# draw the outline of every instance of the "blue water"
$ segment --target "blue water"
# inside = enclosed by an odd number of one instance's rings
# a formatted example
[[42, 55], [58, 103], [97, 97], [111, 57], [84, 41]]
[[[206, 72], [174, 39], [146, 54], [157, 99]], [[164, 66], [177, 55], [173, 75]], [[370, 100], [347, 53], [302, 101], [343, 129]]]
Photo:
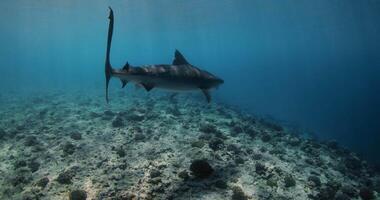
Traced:
[[[290, 126], [295, 127], [304, 133], [322, 139], [334, 139], [370, 160], [379, 162], [380, 126], [380, 1], [372, 0], [321, 0], [317, 1], [231, 0], [167, 0], [153, 1], [143, 0], [105, 1], [101, 0], [81, 1], [57, 1], [1, 0], [0, 5], [0, 76], [0, 87], [2, 91], [29, 91], [82, 88], [98, 88], [104, 91], [104, 63], [108, 22], [108, 6], [112, 6], [115, 13], [115, 26], [111, 58], [113, 66], [123, 66], [127, 60], [131, 65], [172, 63], [174, 49], [179, 49], [192, 64], [222, 77], [226, 81], [213, 95], [214, 102], [234, 105], [245, 111], [256, 115], [267, 116]], [[111, 87], [120, 87], [119, 82], [114, 80]]]

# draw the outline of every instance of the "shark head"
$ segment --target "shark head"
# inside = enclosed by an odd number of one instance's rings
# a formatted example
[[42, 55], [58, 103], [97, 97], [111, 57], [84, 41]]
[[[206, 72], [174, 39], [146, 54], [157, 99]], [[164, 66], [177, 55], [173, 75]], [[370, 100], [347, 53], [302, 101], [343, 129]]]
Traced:
[[[202, 70], [200, 70], [205, 78], [204, 79], [202, 82], [202, 87], [205, 88], [211, 89], [212, 88], [218, 88], [219, 86], [220, 85], [224, 83], [224, 80], [206, 71]], [[198, 69], [200, 68], [195, 67]]]
[[210, 88], [218, 88], [219, 86], [220, 85], [224, 83], [224, 80], [218, 77], [214, 76], [215, 77], [211, 79], [209, 83], [210, 84]]

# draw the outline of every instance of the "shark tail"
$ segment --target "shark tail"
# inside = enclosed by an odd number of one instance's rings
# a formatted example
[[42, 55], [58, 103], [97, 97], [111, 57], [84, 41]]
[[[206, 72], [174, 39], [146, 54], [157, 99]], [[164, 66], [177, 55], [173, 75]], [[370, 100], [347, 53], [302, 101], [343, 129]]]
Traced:
[[107, 44], [107, 48], [105, 65], [105, 69], [106, 87], [106, 98], [107, 104], [109, 101], [108, 94], [108, 90], [109, 82], [112, 76], [112, 67], [110, 63], [110, 53], [112, 38], [113, 32], [114, 18], [113, 11], [111, 7], [109, 7], [110, 11], [109, 17], [108, 17], [110, 21], [109, 22], [108, 35]]

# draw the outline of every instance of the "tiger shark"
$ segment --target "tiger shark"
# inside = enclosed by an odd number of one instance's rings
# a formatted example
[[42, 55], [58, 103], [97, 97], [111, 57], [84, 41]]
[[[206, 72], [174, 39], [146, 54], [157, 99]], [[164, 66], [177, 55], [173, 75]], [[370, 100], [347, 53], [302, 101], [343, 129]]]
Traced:
[[143, 87], [149, 92], [154, 88], [160, 88], [179, 92], [184, 91], [202, 91], [205, 96], [208, 103], [211, 101], [210, 89], [216, 88], [220, 85], [224, 83], [224, 81], [216, 76], [189, 63], [181, 53], [177, 50], [175, 50], [174, 59], [172, 64], [144, 65], [140, 66], [132, 66], [127, 62], [122, 69], [113, 69], [110, 63], [110, 54], [114, 22], [114, 16], [112, 8], [109, 6], [110, 12], [109, 17], [109, 22], [107, 46], [105, 65], [106, 91], [106, 101], [109, 102], [108, 88], [111, 77], [119, 78], [122, 83], [122, 88], [124, 88], [129, 81]]

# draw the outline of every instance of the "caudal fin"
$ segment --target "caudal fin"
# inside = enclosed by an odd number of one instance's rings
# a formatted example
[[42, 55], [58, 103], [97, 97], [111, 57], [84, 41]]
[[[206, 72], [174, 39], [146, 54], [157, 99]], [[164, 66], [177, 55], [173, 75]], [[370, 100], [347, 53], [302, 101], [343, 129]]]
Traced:
[[113, 11], [111, 7], [109, 7], [110, 11], [109, 18], [110, 22], [109, 23], [108, 35], [107, 46], [106, 58], [105, 65], [105, 69], [106, 87], [106, 98], [107, 104], [109, 101], [108, 94], [108, 90], [109, 82], [111, 78], [112, 74], [112, 67], [110, 63], [110, 53], [112, 38], [113, 32], [113, 28], [114, 20]]

